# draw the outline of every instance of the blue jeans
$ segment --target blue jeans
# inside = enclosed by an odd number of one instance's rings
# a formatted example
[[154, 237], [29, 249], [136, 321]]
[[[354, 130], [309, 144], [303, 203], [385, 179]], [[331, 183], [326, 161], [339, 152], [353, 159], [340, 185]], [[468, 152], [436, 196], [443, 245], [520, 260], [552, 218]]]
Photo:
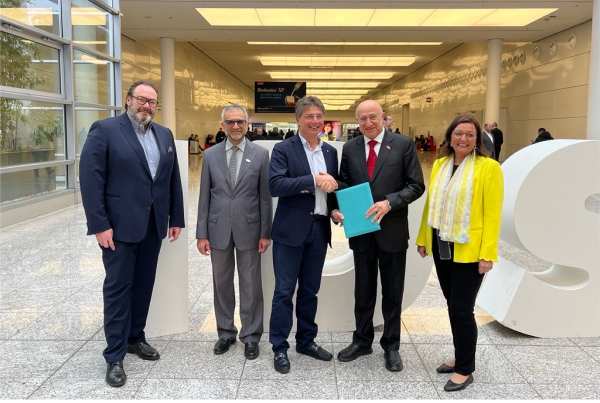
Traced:
[[307, 348], [313, 343], [319, 329], [315, 321], [318, 300], [317, 295], [320, 288], [322, 272], [327, 250], [326, 227], [330, 223], [324, 218], [314, 220], [306, 238], [301, 245], [294, 247], [275, 242], [273, 244], [273, 256], [275, 279], [275, 285], [270, 322], [269, 340], [275, 353], [285, 352], [290, 348], [287, 340], [293, 324], [293, 296], [297, 284], [296, 311], [297, 324], [296, 343], [297, 348]]

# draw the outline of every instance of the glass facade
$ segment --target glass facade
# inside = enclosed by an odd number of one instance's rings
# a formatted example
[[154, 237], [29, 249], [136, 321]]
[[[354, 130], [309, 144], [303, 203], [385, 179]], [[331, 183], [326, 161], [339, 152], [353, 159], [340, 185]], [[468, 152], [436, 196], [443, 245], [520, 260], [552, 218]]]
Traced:
[[111, 0], [96, 1], [82, 0], [1, 0], [0, 14], [3, 30], [0, 34], [1, 57], [0, 68], [0, 210], [5, 211], [43, 196], [77, 191], [78, 183], [77, 173], [80, 154], [93, 121], [113, 116], [120, 111], [121, 78], [120, 55], [115, 53], [115, 40], [120, 40], [120, 17]]
[[2, 133], [2, 152], [0, 156], [0, 167], [4, 167], [41, 162], [65, 160], [65, 134], [64, 109], [63, 105], [15, 99], [7, 99], [3, 98], [0, 102], [2, 113], [2, 118], [0, 122], [0, 129]]
[[60, 53], [58, 49], [50, 47], [4, 32], [0, 32], [0, 49], [2, 49], [0, 60], [0, 85], [24, 89], [30, 89], [58, 94], [61, 94], [60, 69]]
[[74, 50], [74, 73], [75, 95], [75, 101], [96, 104], [111, 105], [112, 93], [110, 76], [113, 69], [113, 63], [109, 60], [102, 59], [82, 51]]
[[72, 15], [73, 39], [75, 43], [106, 54], [112, 54], [111, 28], [111, 14], [87, 0], [72, 0]]
[[59, 36], [61, 35], [61, 23], [59, 5], [59, 0], [0, 0], [0, 15], [11, 19], [21, 24], [37, 28], [52, 34]]

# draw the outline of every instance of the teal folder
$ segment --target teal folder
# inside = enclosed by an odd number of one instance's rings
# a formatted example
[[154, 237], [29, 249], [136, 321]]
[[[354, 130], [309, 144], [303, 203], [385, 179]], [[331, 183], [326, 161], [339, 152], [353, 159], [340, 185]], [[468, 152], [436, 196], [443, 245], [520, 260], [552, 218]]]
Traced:
[[372, 195], [369, 183], [364, 183], [335, 192], [338, 202], [340, 211], [344, 217], [343, 226], [347, 238], [356, 236], [380, 230], [380, 226], [377, 222], [371, 223], [374, 215], [367, 219], [366, 214], [367, 210], [374, 204]]

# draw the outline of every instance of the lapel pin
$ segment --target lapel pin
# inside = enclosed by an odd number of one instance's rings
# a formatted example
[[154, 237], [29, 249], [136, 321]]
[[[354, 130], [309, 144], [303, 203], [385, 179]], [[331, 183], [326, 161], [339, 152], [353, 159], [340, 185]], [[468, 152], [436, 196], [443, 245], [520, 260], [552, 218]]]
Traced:
[[168, 152], [172, 152], [172, 147], [169, 147], [168, 150]]
[[386, 145], [387, 150], [388, 149], [390, 149], [392, 148], [388, 145]]
[[249, 159], [244, 160], [249, 163], [252, 161]]

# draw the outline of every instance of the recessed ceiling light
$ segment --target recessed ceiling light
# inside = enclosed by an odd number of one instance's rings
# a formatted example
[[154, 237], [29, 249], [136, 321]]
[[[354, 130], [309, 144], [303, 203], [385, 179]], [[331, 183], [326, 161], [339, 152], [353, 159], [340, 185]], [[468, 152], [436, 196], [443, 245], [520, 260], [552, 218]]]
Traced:
[[307, 91], [318, 96], [323, 95], [338, 95], [342, 96], [347, 95], [358, 95], [360, 96], [365, 95], [370, 91], [367, 89], [346, 89], [342, 88], [330, 89], [324, 89], [315, 87], [311, 87], [307, 86]]
[[273, 45], [294, 46], [298, 45], [305, 46], [406, 46], [410, 45], [419, 46], [425, 46], [440, 45], [444, 42], [246, 42], [250, 45]]
[[272, 79], [292, 79], [296, 80], [309, 79], [337, 79], [344, 80], [349, 79], [353, 80], [368, 79], [388, 79], [392, 77], [394, 73], [390, 72], [352, 71], [279, 71], [275, 72], [269, 72]]
[[382, 67], [399, 66], [401, 67], [408, 66], [414, 63], [416, 59], [414, 56], [264, 56], [260, 55], [260, 61], [265, 66], [291, 66], [334, 67]]
[[[321, 27], [360, 26], [388, 26], [392, 27], [417, 26], [525, 26], [557, 10], [548, 8], [533, 9], [525, 8], [500, 9], [492, 8], [458, 9], [325, 9], [264, 8], [195, 8], [210, 25], [217, 26], [317, 26]], [[508, 17], [496, 17], [492, 14], [498, 11]]]
[[374, 81], [308, 81], [307, 84], [307, 91], [311, 89], [318, 88], [355, 88], [375, 88], [381, 83]]

